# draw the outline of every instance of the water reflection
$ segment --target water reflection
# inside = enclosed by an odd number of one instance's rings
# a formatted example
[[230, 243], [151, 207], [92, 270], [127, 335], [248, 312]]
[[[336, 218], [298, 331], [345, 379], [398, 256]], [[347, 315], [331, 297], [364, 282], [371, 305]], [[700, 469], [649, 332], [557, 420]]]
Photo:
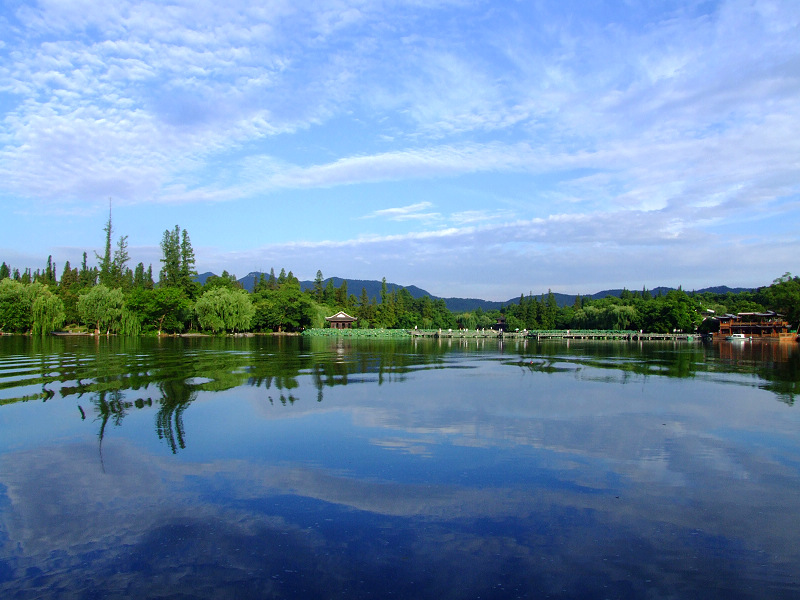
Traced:
[[[174, 452], [187, 447], [183, 414], [200, 392], [221, 392], [245, 385], [267, 389], [269, 404], [294, 405], [302, 399], [300, 380], [308, 377], [315, 390], [314, 401], [322, 403], [326, 389], [349, 384], [403, 382], [409, 373], [423, 369], [464, 368], [462, 363], [448, 359], [448, 355], [490, 353], [509, 365], [535, 373], [577, 372], [591, 367], [593, 377], [608, 382], [632, 382], [643, 376], [686, 378], [753, 375], [758, 386], [775, 393], [780, 400], [792, 406], [800, 389], [800, 357], [795, 344], [760, 342], [737, 344], [722, 342], [707, 345], [580, 341], [552, 342], [449, 339], [427, 340], [372, 340], [282, 337], [272, 338], [151, 339], [145, 338], [30, 338], [16, 336], [0, 338], [0, 404], [77, 396], [81, 419], [87, 415], [83, 405], [89, 403], [98, 421], [101, 441], [109, 422], [118, 427], [131, 410], [158, 406], [155, 430]], [[754, 380], [737, 378], [730, 381], [751, 386]]]
[[506, 598], [529, 597], [598, 598], [794, 598], [799, 594], [800, 552], [795, 539], [800, 483], [800, 417], [792, 404], [797, 390], [797, 351], [777, 348], [658, 344], [423, 341], [367, 341], [280, 339], [144, 340], [29, 340], [0, 340], [0, 519], [0, 595], [4, 598], [110, 597], [307, 598]]

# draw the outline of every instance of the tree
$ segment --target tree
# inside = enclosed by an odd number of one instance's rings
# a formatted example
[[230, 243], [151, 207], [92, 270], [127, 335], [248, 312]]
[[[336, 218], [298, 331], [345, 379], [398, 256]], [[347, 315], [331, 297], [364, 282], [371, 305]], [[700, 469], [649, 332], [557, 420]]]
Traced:
[[254, 284], [252, 292], [255, 294], [262, 290], [268, 289], [267, 279], [264, 273], [262, 271], [258, 277], [258, 278], [254, 280]]
[[81, 267], [78, 276], [78, 283], [80, 288], [87, 288], [96, 284], [98, 275], [96, 269], [90, 269], [87, 264], [87, 253], [84, 251]]
[[784, 315], [792, 326], [797, 326], [800, 321], [800, 277], [794, 277], [787, 271], [782, 277], [775, 279], [772, 285], [759, 291], [758, 297], [764, 305], [777, 312]]
[[117, 248], [114, 253], [111, 268], [111, 274], [110, 279], [113, 287], [131, 287], [125, 284], [133, 283], [127, 280], [131, 279], [130, 269], [126, 268], [129, 260], [129, 254], [127, 248], [127, 236], [121, 236], [118, 241]]
[[315, 304], [308, 294], [301, 292], [298, 282], [284, 283], [278, 290], [266, 290], [254, 296], [254, 304], [255, 312], [252, 324], [255, 329], [262, 331], [295, 331], [314, 326], [314, 310]]
[[200, 325], [203, 329], [209, 329], [215, 332], [228, 331], [238, 332], [249, 329], [255, 312], [250, 296], [245, 290], [219, 287], [207, 291], [198, 299], [195, 305], [195, 309]]
[[111, 251], [112, 231], [113, 231], [111, 215], [111, 209], [109, 209], [109, 217], [106, 226], [102, 229], [106, 232], [105, 251], [102, 257], [99, 254], [95, 253], [96, 258], [100, 261], [99, 276], [100, 283], [109, 287], [113, 287], [112, 274], [112, 256]]
[[237, 289], [243, 289], [241, 284], [239, 283], [234, 274], [230, 274], [225, 269], [220, 276], [213, 275], [207, 278], [205, 283], [202, 288], [204, 293], [209, 290], [221, 287], [223, 287], [234, 290]]
[[163, 287], [178, 287], [181, 282], [181, 250], [180, 229], [177, 224], [173, 231], [165, 230], [163, 234], [161, 243], [162, 255], [161, 261], [162, 267], [159, 277], [159, 285]]
[[4, 262], [0, 266], [0, 280], [2, 280], [10, 277], [11, 275], [11, 271], [9, 266]]
[[323, 283], [324, 279], [321, 270], [318, 270], [315, 278], [312, 290], [314, 296], [317, 302], [322, 303], [323, 301], [323, 293], [324, 295]]
[[7, 332], [22, 332], [26, 331], [30, 328], [32, 319], [30, 304], [26, 300], [26, 294], [25, 285], [20, 282], [9, 278], [0, 280], [0, 331]]
[[77, 283], [78, 279], [78, 274], [77, 269], [72, 269], [70, 262], [66, 260], [59, 285], [59, 289], [65, 292], [69, 290], [71, 286]]
[[340, 286], [336, 289], [335, 298], [335, 303], [339, 306], [344, 308], [348, 308], [349, 302], [349, 298], [347, 282], [346, 280], [343, 280]]
[[0, 330], [7, 332], [24, 332], [30, 330], [37, 335], [43, 335], [55, 330], [63, 324], [65, 315], [63, 301], [51, 291], [48, 286], [40, 282], [26, 284], [7, 278], [0, 281]]
[[386, 302], [388, 298], [388, 294], [386, 278], [384, 277], [383, 276], [382, 281], [380, 295], [380, 301], [382, 304]]
[[181, 233], [180, 257], [180, 285], [186, 293], [189, 298], [194, 298], [197, 292], [199, 286], [196, 281], [197, 275], [195, 268], [195, 256], [187, 230], [184, 229]]
[[333, 306], [336, 302], [336, 292], [334, 284], [332, 279], [329, 279], [326, 284], [323, 291], [322, 299], [322, 303], [329, 306]]
[[133, 277], [133, 287], [139, 289], [154, 289], [154, 283], [152, 279], [152, 266], [145, 270], [143, 263], [139, 262], [135, 269]]
[[79, 284], [79, 272], [77, 268], [73, 269], [68, 260], [65, 264], [58, 287], [58, 293], [63, 303], [65, 314], [65, 322], [70, 323], [76, 323], [79, 319], [77, 307]]
[[181, 289], [172, 287], [154, 289], [136, 288], [128, 295], [125, 305], [130, 312], [137, 315], [142, 326], [146, 330], [156, 330], [159, 335], [164, 331], [176, 332], [183, 331], [191, 313], [191, 302]]
[[107, 333], [118, 328], [124, 304], [124, 296], [119, 288], [111, 289], [107, 285], [100, 284], [80, 295], [78, 302], [78, 311], [84, 322], [94, 327], [96, 334], [100, 335], [100, 330], [104, 328]]
[[36, 298], [32, 306], [32, 333], [35, 335], [45, 335], [54, 331], [63, 325], [65, 318], [64, 302], [58, 297], [47, 290]]
[[54, 286], [56, 283], [56, 275], [55, 271], [56, 267], [52, 260], [52, 255], [48, 255], [47, 264], [44, 275], [44, 279], [43, 283]]

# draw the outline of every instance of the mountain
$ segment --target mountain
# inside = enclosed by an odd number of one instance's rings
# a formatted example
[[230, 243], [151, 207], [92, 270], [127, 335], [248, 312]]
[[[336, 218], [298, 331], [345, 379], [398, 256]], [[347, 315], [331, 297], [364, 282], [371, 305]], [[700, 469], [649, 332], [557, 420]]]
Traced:
[[206, 282], [209, 277], [216, 276], [214, 273], [210, 272], [204, 272], [206, 273], [199, 274], [196, 278], [195, 280], [199, 282], [201, 285], [205, 285]]
[[[452, 297], [442, 298], [434, 296], [425, 290], [414, 285], [406, 286], [387, 282], [387, 291], [391, 292], [405, 288], [414, 299], [429, 295], [433, 300], [443, 299], [448, 309], [453, 312], [463, 312], [472, 311], [480, 308], [486, 311], [500, 309], [506, 305], [519, 303], [519, 295], [504, 302], [498, 301], [489, 301], [480, 299]], [[348, 294], [354, 295], [360, 299], [363, 287], [369, 298], [379, 302], [383, 281], [347, 279]], [[691, 293], [735, 294], [745, 291], [751, 291], [753, 288], [731, 288], [727, 286], [715, 286], [687, 292]], [[610, 289], [591, 294], [580, 294], [583, 299], [600, 299], [611, 296], [620, 298], [624, 289]], [[255, 283], [260, 278], [261, 272], [252, 272], [238, 280], [245, 290], [252, 291]], [[574, 304], [577, 295], [557, 293], [553, 292], [558, 307], [569, 306]], [[675, 288], [661, 286], [647, 291], [653, 296], [664, 295]], [[334, 287], [339, 288], [345, 280], [338, 277], [332, 277], [323, 280], [323, 286], [327, 285], [329, 280], [333, 282]], [[205, 285], [207, 279], [216, 274], [209, 272], [198, 275], [197, 281]], [[302, 290], [312, 289], [315, 281], [304, 280], [299, 282]], [[539, 299], [547, 293], [533, 295]]]
[[[366, 290], [368, 297], [379, 302], [382, 286], [382, 281], [370, 280], [361, 280], [347, 279], [347, 286], [348, 294], [352, 294], [359, 298], [361, 298], [362, 288]], [[388, 292], [396, 291], [405, 288], [414, 299], [426, 296], [435, 297], [425, 290], [412, 285], [410, 286], [402, 286], [398, 284], [386, 282]], [[327, 285], [328, 281], [332, 279], [334, 287], [339, 288], [345, 280], [337, 277], [332, 277], [323, 280], [323, 288]], [[302, 290], [312, 289], [314, 285], [314, 281], [305, 280], [300, 282]]]
[[[752, 288], [731, 288], [727, 286], [716, 286], [686, 292], [690, 294], [710, 293], [715, 294], [739, 293], [745, 291], [752, 291]], [[595, 300], [605, 298], [611, 296], [620, 298], [625, 289], [611, 289], [602, 291], [589, 295], [580, 295], [584, 299], [591, 299]], [[554, 296], [559, 307], [568, 306], [574, 304], [577, 295], [554, 293]], [[669, 287], [660, 286], [653, 289], [646, 290], [654, 297], [660, 295], [665, 295], [669, 292], [678, 289]], [[520, 297], [516, 297], [500, 304], [505, 305], [513, 303], [518, 303]], [[535, 297], [541, 299], [541, 295]]]
[[492, 310], [498, 310], [510, 302], [489, 301], [480, 299], [450, 297], [448, 298], [443, 298], [448, 309], [453, 312], [469, 312], [480, 308], [485, 311]]
[[[368, 280], [346, 279], [348, 293], [360, 298], [362, 292], [362, 288], [366, 289], [368, 297], [379, 302], [382, 285], [382, 281]], [[387, 291], [391, 292], [405, 288], [414, 299], [426, 296], [434, 297], [427, 291], [412, 285], [406, 286], [387, 282]], [[252, 272], [237, 280], [245, 289], [252, 292], [256, 282], [261, 277], [261, 272]], [[338, 277], [331, 277], [323, 280], [323, 287], [327, 286], [329, 281], [333, 282], [334, 287], [339, 288], [345, 280]], [[312, 289], [314, 285], [314, 280], [300, 280], [301, 291]], [[202, 283], [214, 273], [205, 273], [197, 278]]]

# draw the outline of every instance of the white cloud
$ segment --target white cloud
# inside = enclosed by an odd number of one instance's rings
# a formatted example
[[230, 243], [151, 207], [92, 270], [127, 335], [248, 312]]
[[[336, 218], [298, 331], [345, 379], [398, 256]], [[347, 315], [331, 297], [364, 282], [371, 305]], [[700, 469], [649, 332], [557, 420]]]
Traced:
[[[438, 256], [514, 256], [563, 264], [553, 248], [565, 242], [574, 261], [594, 264], [598, 256], [627, 263], [623, 249], [691, 242], [710, 258], [722, 228], [736, 230], [756, 216], [764, 220], [796, 220], [800, 147], [800, 39], [794, 3], [728, 0], [709, 5], [609, 8], [574, 16], [557, 5], [509, 4], [500, 9], [485, 3], [324, 1], [308, 9], [286, 0], [263, 5], [244, 2], [117, 2], [99, 6], [84, 0], [43, 0], [10, 14], [0, 62], [0, 197], [11, 199], [24, 211], [80, 214], [112, 197], [121, 204], [152, 205], [229, 202], [223, 210], [236, 211], [237, 201], [257, 198], [267, 207], [290, 191], [339, 200], [357, 186], [379, 191], [350, 213], [370, 216], [371, 222], [353, 218], [348, 232], [329, 232], [326, 221], [304, 214], [302, 238], [313, 244], [384, 244], [386, 258], [410, 254], [416, 267]], [[357, 259], [373, 265], [385, 254], [374, 252]], [[750, 235], [767, 240], [774, 232], [758, 230]], [[514, 273], [485, 266], [486, 273]], [[402, 182], [415, 190], [404, 198]]]
[[438, 213], [426, 211], [433, 206], [430, 202], [422, 202], [402, 207], [398, 207], [376, 210], [361, 218], [385, 218], [394, 221], [423, 220], [427, 221], [434, 220], [438, 220], [442, 217]]

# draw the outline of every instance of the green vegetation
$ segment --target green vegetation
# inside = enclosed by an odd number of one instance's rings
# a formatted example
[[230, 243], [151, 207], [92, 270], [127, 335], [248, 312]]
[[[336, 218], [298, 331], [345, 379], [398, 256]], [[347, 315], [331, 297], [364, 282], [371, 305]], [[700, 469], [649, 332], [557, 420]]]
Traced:
[[349, 292], [346, 280], [337, 287], [318, 270], [312, 288], [302, 292], [298, 278], [282, 269], [277, 277], [273, 269], [254, 283], [253, 293], [246, 292], [231, 273], [209, 277], [203, 286], [196, 281], [195, 258], [188, 232], [177, 226], [164, 232], [161, 244], [162, 256], [158, 282], [153, 282], [153, 269], [140, 263], [132, 270], [128, 265], [127, 236], [120, 237], [113, 252], [113, 229], [110, 216], [105, 228], [105, 253], [96, 255], [98, 266], [89, 268], [85, 251], [79, 269], [66, 262], [59, 282], [51, 256], [43, 270], [21, 272], [4, 263], [0, 264], [0, 332], [45, 335], [67, 325], [68, 329], [127, 335], [197, 332], [222, 333], [263, 332], [295, 332], [315, 329], [315, 335], [327, 335], [325, 317], [341, 310], [357, 318], [352, 336], [389, 336], [393, 330], [426, 329], [488, 329], [504, 318], [507, 330], [619, 330], [655, 333], [711, 331], [716, 323], [707, 315], [772, 310], [786, 316], [793, 328], [800, 322], [800, 279], [786, 272], [769, 286], [739, 294], [687, 293], [680, 289], [654, 296], [644, 288], [640, 293], [624, 290], [620, 296], [594, 300], [577, 297], [573, 305], [559, 307], [552, 292], [538, 297], [521, 295], [518, 302], [512, 302], [498, 310], [454, 313], [447, 309], [444, 299], [415, 298], [404, 288], [389, 291], [384, 277], [379, 299], [370, 298], [363, 287], [359, 296]]

